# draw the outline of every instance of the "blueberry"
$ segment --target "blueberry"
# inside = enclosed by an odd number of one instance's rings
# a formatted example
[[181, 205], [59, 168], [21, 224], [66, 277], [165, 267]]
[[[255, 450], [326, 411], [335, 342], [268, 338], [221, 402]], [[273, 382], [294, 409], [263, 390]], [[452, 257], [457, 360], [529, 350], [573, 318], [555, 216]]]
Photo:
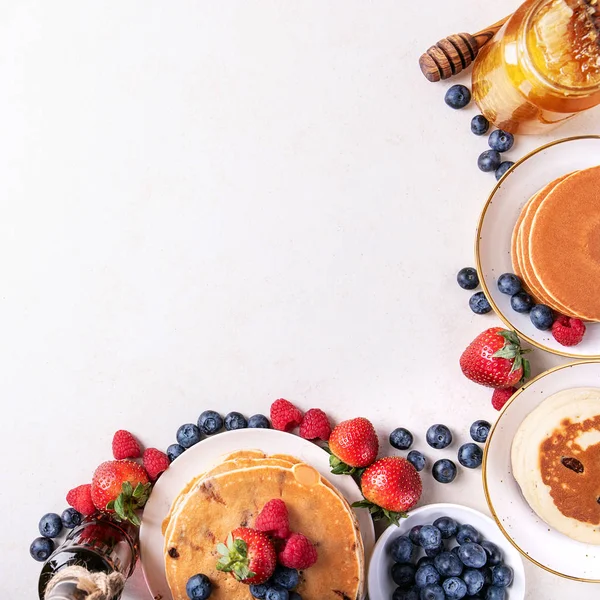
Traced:
[[287, 590], [278, 586], [269, 587], [265, 596], [266, 600], [289, 600], [289, 594]]
[[167, 448], [167, 452], [166, 452], [170, 462], [172, 462], [185, 451], [185, 448], [179, 444], [172, 444]]
[[476, 269], [469, 267], [465, 267], [460, 270], [457, 275], [457, 281], [459, 286], [463, 289], [468, 290], [472, 290], [478, 287], [479, 283], [478, 275]]
[[419, 540], [421, 547], [426, 548], [441, 547], [442, 543], [442, 535], [439, 529], [432, 525], [426, 525], [422, 526], [419, 532]]
[[416, 568], [412, 563], [394, 563], [391, 570], [391, 575], [394, 582], [399, 587], [407, 588], [414, 584]]
[[271, 426], [269, 419], [265, 416], [261, 414], [258, 414], [251, 416], [248, 422], [248, 428], [258, 428], [269, 429]]
[[465, 566], [471, 568], [480, 568], [486, 565], [487, 559], [487, 555], [485, 551], [479, 543], [468, 542], [461, 545], [458, 552], [458, 556]]
[[428, 444], [435, 449], [444, 449], [452, 443], [452, 433], [447, 426], [440, 424], [436, 424], [427, 429], [426, 438]]
[[443, 577], [455, 577], [460, 576], [463, 570], [463, 565], [460, 559], [454, 554], [448, 551], [444, 551], [434, 558], [434, 565], [438, 572]]
[[199, 428], [194, 424], [189, 423], [181, 426], [178, 430], [176, 435], [177, 441], [181, 446], [185, 449], [189, 448], [199, 442], [201, 438], [201, 434]]
[[208, 599], [212, 591], [212, 585], [208, 577], [203, 574], [196, 574], [189, 578], [186, 585], [186, 592], [190, 600], [204, 600]]
[[495, 172], [495, 177], [497, 181], [501, 179], [504, 175], [515, 163], [512, 161], [502, 161], [498, 167]]
[[463, 598], [467, 593], [467, 587], [464, 581], [457, 577], [450, 577], [444, 581], [443, 585], [443, 589], [447, 599], [452, 600], [459, 600]]
[[450, 551], [458, 557], [458, 553], [460, 546], [454, 546]]
[[474, 469], [481, 466], [483, 458], [483, 451], [478, 445], [472, 442], [464, 444], [459, 448], [458, 455], [458, 460], [461, 465], [467, 468]]
[[496, 170], [502, 162], [499, 152], [492, 150], [486, 150], [478, 156], [477, 164], [479, 169], [484, 172], [492, 172]]
[[248, 424], [246, 419], [241, 413], [237, 412], [231, 412], [225, 416], [225, 429], [228, 431], [242, 429], [247, 428]]
[[432, 564], [427, 564], [417, 568], [415, 575], [415, 580], [416, 584], [420, 589], [428, 585], [433, 585], [439, 583], [441, 579], [441, 575], [437, 570]]
[[488, 586], [493, 584], [492, 583], [493, 579], [492, 569], [488, 566], [486, 566], [477, 570], [481, 572], [484, 578], [484, 585]]
[[507, 587], [511, 585], [513, 581], [514, 576], [513, 569], [507, 565], [501, 564], [502, 565], [495, 566], [492, 571], [492, 585], [499, 587]]
[[486, 591], [485, 600], [506, 600], [506, 592], [505, 588], [501, 587], [494, 586], [490, 586]]
[[425, 467], [426, 463], [426, 459], [424, 455], [420, 452], [415, 450], [411, 450], [407, 456], [407, 460], [414, 466], [417, 471], [422, 471]]
[[36, 561], [43, 562], [51, 555], [54, 550], [54, 543], [52, 539], [45, 537], [39, 537], [34, 539], [30, 546], [30, 554]]
[[408, 430], [404, 428], [400, 427], [392, 431], [389, 436], [389, 442], [391, 446], [397, 449], [401, 450], [405, 450], [409, 449], [413, 442], [413, 437], [412, 433]]
[[503, 554], [499, 547], [495, 544], [491, 542], [483, 540], [480, 544], [486, 552], [487, 556], [487, 565], [492, 566], [496, 566], [501, 564], [503, 559]]
[[284, 566], [278, 565], [275, 570], [272, 576], [272, 580], [274, 584], [288, 590], [294, 589], [299, 584], [299, 574], [296, 569], [290, 568]]
[[472, 542], [479, 544], [482, 540], [481, 534], [471, 525], [466, 524], [460, 526], [456, 535], [456, 539], [459, 545]]
[[485, 134], [489, 130], [490, 124], [488, 120], [482, 115], [477, 115], [472, 118], [471, 123], [471, 131], [476, 135], [480, 136]]
[[458, 528], [457, 522], [453, 519], [449, 517], [440, 517], [433, 522], [433, 525], [437, 527], [440, 531], [443, 539], [448, 539], [455, 536], [457, 532]]
[[485, 583], [484, 576], [481, 571], [474, 569], [467, 569], [462, 573], [462, 578], [465, 583], [467, 587], [467, 593], [470, 595], [475, 595], [479, 593], [482, 589]]
[[38, 527], [40, 533], [43, 537], [54, 538], [59, 535], [63, 528], [62, 522], [60, 516], [55, 513], [47, 513], [40, 519]]
[[197, 427], [207, 436], [218, 433], [223, 427], [223, 419], [219, 413], [211, 410], [203, 411], [198, 419]]
[[511, 295], [511, 296], [521, 291], [522, 289], [522, 283], [519, 277], [511, 273], [504, 273], [498, 278], [497, 282], [497, 286], [499, 291], [504, 294]]
[[443, 544], [438, 545], [440, 546], [433, 546], [424, 548], [425, 553], [427, 557], [431, 558], [435, 558], [438, 555], [443, 551]]
[[401, 589], [403, 588], [398, 587], [394, 592], [392, 596], [392, 600], [419, 600], [419, 592], [417, 588]]
[[501, 153], [509, 151], [512, 147], [514, 143], [514, 136], [508, 132], [498, 129], [493, 131], [490, 135], [488, 139], [488, 143], [489, 147], [493, 150]]
[[416, 546], [420, 546], [419, 536], [419, 532], [422, 526], [418, 525], [413, 527], [410, 529], [408, 536], [411, 542]]
[[249, 590], [253, 598], [260, 600], [264, 600], [265, 599], [268, 588], [267, 584], [254, 584], [249, 586]]
[[77, 526], [81, 524], [83, 517], [75, 508], [69, 507], [62, 512], [61, 517], [62, 524], [64, 528], [72, 529]]
[[444, 484], [451, 483], [456, 478], [457, 472], [456, 465], [450, 460], [446, 459], [442, 459], [435, 462], [432, 468], [432, 474], [435, 480]]
[[472, 439], [476, 442], [485, 443], [489, 434], [490, 429], [491, 425], [488, 421], [484, 420], [477, 420], [471, 425], [470, 430], [470, 435]]
[[476, 314], [480, 314], [480, 315], [489, 313], [492, 309], [490, 304], [483, 291], [474, 293], [469, 300], [469, 306], [472, 311]]
[[443, 589], [440, 585], [434, 584], [432, 585], [428, 585], [422, 588], [420, 595], [420, 600], [445, 600], [446, 597]]
[[408, 536], [400, 536], [395, 539], [391, 545], [390, 550], [390, 554], [393, 560], [398, 563], [407, 563], [412, 561], [415, 553], [416, 549]]
[[471, 93], [469, 89], [463, 85], [458, 84], [450, 87], [447, 91], [444, 99], [446, 104], [453, 109], [461, 109], [467, 106], [471, 99]]
[[537, 304], [530, 310], [530, 318], [533, 325], [540, 330], [547, 330], [551, 329], [554, 319], [554, 315], [551, 308], [542, 304]]
[[534, 301], [530, 294], [524, 291], [520, 291], [512, 296], [510, 301], [511, 307], [515, 312], [520, 313], [529, 313], [534, 305]]
[[300, 594], [299, 593], [294, 591], [290, 591], [289, 594], [288, 599], [291, 600], [302, 600], [302, 598]]
[[416, 562], [417, 569], [425, 565], [434, 565], [434, 558], [432, 557], [422, 556], [422, 557], [418, 559], [417, 564]]

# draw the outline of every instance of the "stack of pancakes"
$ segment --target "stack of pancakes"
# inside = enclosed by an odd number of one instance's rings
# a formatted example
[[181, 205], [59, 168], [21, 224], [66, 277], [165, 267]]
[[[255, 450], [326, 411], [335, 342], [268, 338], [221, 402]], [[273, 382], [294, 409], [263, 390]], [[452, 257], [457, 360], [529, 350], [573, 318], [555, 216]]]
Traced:
[[166, 575], [174, 600], [187, 600], [186, 583], [193, 574], [202, 573], [210, 578], [213, 590], [210, 600], [250, 600], [252, 596], [247, 585], [237, 582], [231, 575], [215, 570], [219, 556], [215, 548], [233, 530], [241, 526], [252, 527], [257, 514], [270, 499], [281, 498], [288, 508], [291, 530], [305, 535], [317, 546], [318, 562], [301, 574], [301, 582], [297, 589], [304, 599], [359, 600], [363, 595], [364, 572], [364, 551], [360, 531], [353, 510], [337, 490], [313, 468], [290, 456], [284, 455], [267, 456], [261, 451], [248, 450], [229, 455], [214, 468], [191, 481], [177, 496], [163, 525]]
[[536, 301], [549, 306], [558, 313], [588, 321], [600, 321], [600, 166], [562, 176], [547, 185], [533, 196], [524, 206], [514, 229], [512, 240], [512, 259], [514, 272], [521, 278]]

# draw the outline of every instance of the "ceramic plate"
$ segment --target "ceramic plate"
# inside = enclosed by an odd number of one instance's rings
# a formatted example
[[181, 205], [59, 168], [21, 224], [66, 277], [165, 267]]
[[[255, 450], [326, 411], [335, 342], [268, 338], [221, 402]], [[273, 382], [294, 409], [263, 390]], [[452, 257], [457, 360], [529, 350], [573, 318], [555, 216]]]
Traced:
[[390, 576], [390, 572], [393, 562], [389, 555], [389, 549], [394, 540], [398, 537], [407, 534], [413, 526], [431, 524], [438, 518], [444, 516], [452, 517], [461, 524], [470, 524], [480, 531], [485, 538], [499, 546], [503, 552], [505, 563], [514, 569], [514, 582], [508, 589], [507, 600], [523, 600], [525, 593], [525, 575], [522, 560], [519, 554], [505, 539], [491, 518], [475, 510], [464, 506], [453, 504], [434, 504], [411, 510], [409, 517], [401, 522], [399, 527], [393, 526], [388, 527], [379, 539], [374, 549], [368, 576], [369, 600], [390, 600], [396, 587]]
[[519, 486], [512, 476], [510, 455], [513, 437], [524, 418], [545, 399], [562, 390], [580, 387], [600, 387], [600, 361], [587, 361], [564, 365], [546, 372], [531, 381], [515, 394], [503, 410], [489, 435], [484, 455], [483, 470], [484, 490], [489, 507], [500, 528], [513, 545], [527, 558], [544, 569], [557, 575], [581, 581], [592, 581], [600, 584], [600, 546], [580, 543], [552, 529], [534, 513], [522, 495]]
[[[217, 434], [204, 440], [189, 449], [174, 461], [170, 467], [159, 479], [144, 510], [140, 533], [140, 549], [142, 566], [145, 579], [153, 597], [168, 600], [172, 598], [165, 576], [163, 549], [164, 540], [161, 529], [162, 521], [168, 513], [172, 503], [183, 487], [196, 476], [217, 464], [223, 456], [238, 450], [251, 449], [258, 449], [268, 454], [286, 454], [294, 456], [315, 468], [333, 484], [350, 503], [363, 499], [357, 485], [351, 477], [331, 475], [329, 467], [329, 455], [316, 445], [297, 436], [273, 430], [259, 429], [244, 429]], [[375, 542], [373, 523], [367, 510], [358, 508], [356, 511], [365, 550], [365, 565], [367, 565]]]
[[528, 314], [518, 314], [510, 308], [510, 296], [500, 293], [495, 282], [502, 273], [512, 272], [511, 251], [511, 237], [515, 224], [523, 206], [537, 191], [558, 177], [577, 170], [600, 165], [600, 136], [583, 136], [556, 141], [536, 150], [519, 161], [496, 186], [485, 205], [478, 227], [475, 249], [477, 267], [482, 288], [495, 311], [508, 327], [515, 329], [520, 336], [536, 346], [554, 353], [575, 358], [600, 358], [600, 323], [589, 324], [584, 340], [576, 347], [566, 348], [557, 343], [549, 332], [536, 329], [532, 324]]

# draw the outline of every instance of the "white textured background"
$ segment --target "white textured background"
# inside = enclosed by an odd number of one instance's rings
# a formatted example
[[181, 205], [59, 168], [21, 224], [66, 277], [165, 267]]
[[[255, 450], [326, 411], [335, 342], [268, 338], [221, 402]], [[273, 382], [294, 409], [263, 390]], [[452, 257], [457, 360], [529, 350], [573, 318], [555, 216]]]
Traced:
[[[469, 121], [476, 108], [453, 112], [442, 103], [446, 84], [429, 84], [418, 71], [417, 56], [440, 37], [459, 31], [476, 31], [514, 9], [518, 2], [362, 0], [117, 2], [1, 0], [0, 7], [0, 424], [3, 447], [0, 494], [2, 528], [0, 589], [3, 598], [34, 598], [39, 567], [27, 554], [41, 513], [63, 509], [66, 490], [89, 479], [96, 464], [109, 457], [111, 435], [118, 428], [132, 429], [148, 445], [167, 447], [177, 428], [207, 408], [265, 413], [274, 397], [287, 396], [304, 408], [321, 405], [337, 420], [361, 414], [372, 419], [383, 434], [402, 424], [418, 434], [417, 448], [425, 449], [422, 434], [432, 422], [447, 422], [461, 441], [474, 418], [494, 418], [489, 392], [462, 378], [457, 362], [463, 347], [482, 329], [498, 322], [493, 316], [476, 317], [467, 309], [468, 296], [453, 281], [458, 268], [473, 263], [472, 247], [477, 217], [495, 179], [478, 171], [474, 162], [487, 143], [469, 133]], [[594, 599], [600, 588], [557, 579], [527, 564], [528, 600]], [[478, 472], [463, 473], [453, 485], [441, 486], [425, 475], [425, 501], [450, 501], [486, 509]], [[590, 112], [548, 137], [520, 138], [509, 156], [514, 159], [551, 138], [597, 131], [598, 112]], [[147, 598], [140, 576], [135, 577], [125, 598]], [[535, 372], [558, 363], [558, 359], [535, 352]]]

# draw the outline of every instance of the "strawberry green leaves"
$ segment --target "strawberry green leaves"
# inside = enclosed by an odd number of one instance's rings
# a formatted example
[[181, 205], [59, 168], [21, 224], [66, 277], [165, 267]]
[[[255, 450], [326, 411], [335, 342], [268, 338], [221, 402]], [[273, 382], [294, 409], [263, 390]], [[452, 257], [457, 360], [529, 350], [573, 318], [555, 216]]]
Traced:
[[137, 510], [144, 507], [150, 495], [151, 487], [150, 483], [144, 484], [138, 483], [134, 489], [129, 481], [125, 481], [122, 485], [121, 492], [117, 498], [109, 502], [105, 508], [109, 511], [114, 512], [113, 517], [116, 521], [128, 521], [138, 528], [140, 525], [140, 520], [137, 514]]
[[256, 575], [249, 568], [248, 546], [245, 541], [241, 539], [234, 539], [231, 533], [227, 536], [226, 544], [220, 542], [217, 546], [217, 551], [221, 557], [218, 561], [216, 566], [217, 570], [224, 572], [232, 572], [238, 581], [244, 581]]

